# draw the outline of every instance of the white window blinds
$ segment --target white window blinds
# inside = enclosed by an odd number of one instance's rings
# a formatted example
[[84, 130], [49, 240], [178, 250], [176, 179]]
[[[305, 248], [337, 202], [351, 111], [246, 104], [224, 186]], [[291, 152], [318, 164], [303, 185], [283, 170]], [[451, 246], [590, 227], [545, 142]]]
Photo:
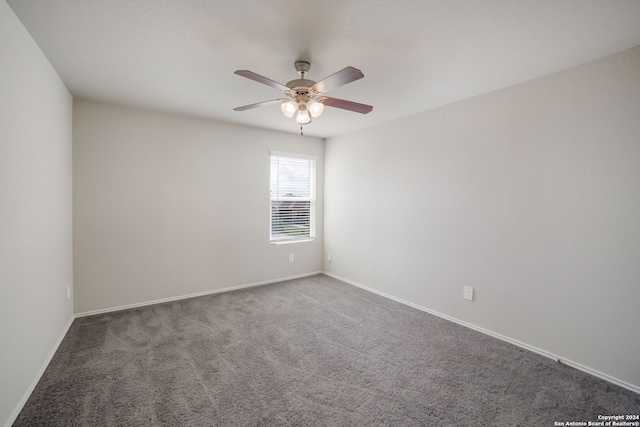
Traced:
[[270, 242], [274, 243], [314, 238], [315, 232], [315, 157], [287, 153], [271, 152], [270, 198], [271, 202]]

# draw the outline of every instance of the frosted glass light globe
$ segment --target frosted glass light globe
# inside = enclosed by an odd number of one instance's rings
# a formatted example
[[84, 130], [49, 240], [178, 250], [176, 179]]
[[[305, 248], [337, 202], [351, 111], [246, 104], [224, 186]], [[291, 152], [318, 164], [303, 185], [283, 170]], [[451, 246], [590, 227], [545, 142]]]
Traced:
[[308, 110], [304, 109], [300, 109], [296, 118], [297, 123], [302, 124], [306, 124], [310, 122], [311, 120]]
[[289, 100], [291, 101], [283, 101], [281, 105], [281, 109], [283, 114], [288, 118], [292, 118], [294, 114], [298, 109], [298, 105], [297, 104], [294, 100]]
[[313, 118], [317, 118], [318, 117], [322, 114], [324, 107], [324, 106], [321, 102], [313, 101], [315, 100], [311, 100], [307, 103], [307, 107], [309, 112]]

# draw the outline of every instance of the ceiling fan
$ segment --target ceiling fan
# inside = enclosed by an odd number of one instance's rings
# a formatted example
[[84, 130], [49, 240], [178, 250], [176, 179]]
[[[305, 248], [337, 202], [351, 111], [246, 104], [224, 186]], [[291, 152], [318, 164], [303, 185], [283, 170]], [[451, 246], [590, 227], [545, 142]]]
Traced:
[[373, 110], [373, 106], [340, 99], [324, 96], [326, 92], [364, 77], [361, 71], [353, 67], [349, 66], [317, 82], [305, 78], [311, 64], [306, 61], [295, 61], [295, 67], [301, 78], [290, 81], [285, 85], [272, 80], [247, 70], [235, 70], [236, 74], [281, 90], [287, 98], [279, 98], [234, 108], [236, 112], [279, 103], [283, 113], [287, 118], [291, 118], [297, 113], [295, 121], [299, 124], [302, 133], [302, 125], [310, 123], [312, 118], [319, 117], [325, 106], [333, 107], [366, 114]]

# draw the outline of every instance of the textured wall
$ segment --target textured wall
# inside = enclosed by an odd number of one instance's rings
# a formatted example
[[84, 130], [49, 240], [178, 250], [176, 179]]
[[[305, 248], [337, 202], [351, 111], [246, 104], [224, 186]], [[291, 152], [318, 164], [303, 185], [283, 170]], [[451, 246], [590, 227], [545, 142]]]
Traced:
[[[640, 289], [640, 69], [640, 47], [569, 70], [382, 125], [327, 140], [325, 155], [325, 253], [331, 253], [334, 261], [325, 263], [325, 271], [537, 348], [640, 387], [640, 341], [638, 337]], [[476, 287], [474, 303], [462, 299], [463, 285]]]
[[[164, 114], [77, 99], [74, 103], [74, 242], [75, 308], [78, 313], [168, 298], [299, 275], [322, 270], [322, 239], [285, 245], [269, 245], [269, 185], [270, 149], [318, 156], [318, 208], [317, 235], [322, 237], [322, 174], [323, 140], [174, 115]], [[293, 263], [288, 262], [288, 253], [296, 255]]]
[[0, 426], [11, 422], [26, 399], [25, 393], [30, 389], [72, 317], [72, 303], [67, 298], [67, 287], [72, 285], [72, 180], [72, 98], [55, 71], [5, 2], [0, 0]]

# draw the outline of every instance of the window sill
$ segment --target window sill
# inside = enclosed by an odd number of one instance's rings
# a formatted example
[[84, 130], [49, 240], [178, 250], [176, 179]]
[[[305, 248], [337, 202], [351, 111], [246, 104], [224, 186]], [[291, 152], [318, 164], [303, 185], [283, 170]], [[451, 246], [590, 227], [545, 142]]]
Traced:
[[270, 244], [273, 245], [280, 245], [297, 243], [310, 242], [314, 241], [316, 239], [314, 238], [310, 238], [308, 239], [303, 239], [289, 240], [275, 241], [271, 241]]

